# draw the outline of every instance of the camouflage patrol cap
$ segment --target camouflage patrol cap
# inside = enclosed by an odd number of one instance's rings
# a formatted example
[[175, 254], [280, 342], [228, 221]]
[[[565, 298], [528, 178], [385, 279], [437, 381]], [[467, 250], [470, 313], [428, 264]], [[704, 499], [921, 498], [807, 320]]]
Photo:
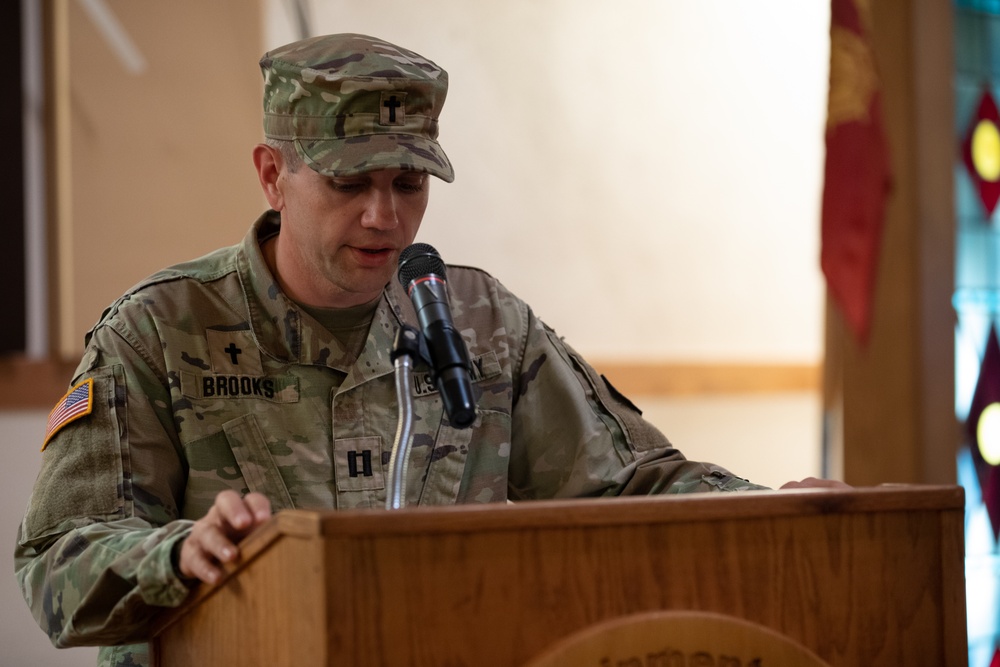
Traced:
[[449, 182], [455, 180], [452, 165], [438, 143], [438, 119], [447, 94], [448, 74], [434, 63], [413, 52], [373, 37], [357, 34], [336, 34], [305, 39], [270, 51], [259, 61], [264, 78], [264, 133], [267, 138], [293, 141], [299, 155], [314, 171], [331, 176], [347, 176], [385, 168], [397, 168], [429, 173]]

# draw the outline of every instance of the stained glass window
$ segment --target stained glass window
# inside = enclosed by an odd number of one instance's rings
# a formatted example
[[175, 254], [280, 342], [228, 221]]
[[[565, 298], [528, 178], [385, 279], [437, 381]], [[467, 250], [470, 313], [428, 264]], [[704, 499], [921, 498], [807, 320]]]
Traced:
[[[970, 667], [988, 667], [1000, 663], [1000, 554], [997, 537], [1000, 526], [1000, 467], [995, 448], [1000, 435], [993, 432], [1000, 408], [994, 400], [1000, 397], [1000, 348], [996, 347], [994, 327], [1000, 326], [1000, 224], [997, 200], [1000, 195], [1000, 116], [995, 105], [1000, 93], [1000, 0], [955, 0], [955, 132], [958, 148], [955, 166], [956, 246], [955, 306], [957, 317], [955, 334], [956, 372], [956, 415], [966, 426], [958, 457], [958, 481], [966, 490], [966, 571]], [[989, 504], [996, 508], [991, 515]]]

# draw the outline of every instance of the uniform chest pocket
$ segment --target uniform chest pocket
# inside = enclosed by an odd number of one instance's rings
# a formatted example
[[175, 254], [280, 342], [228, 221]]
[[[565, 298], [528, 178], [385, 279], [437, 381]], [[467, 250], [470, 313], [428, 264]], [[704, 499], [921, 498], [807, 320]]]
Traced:
[[261, 430], [254, 415], [252, 413], [225, 423], [223, 429], [237, 463], [249, 490], [262, 493], [270, 498], [273, 511], [293, 508], [293, 502], [276, 464], [266, 444]]
[[502, 502], [506, 500], [511, 450], [511, 419], [507, 413], [480, 409], [472, 427], [457, 430], [443, 421], [439, 430], [426, 467], [426, 476], [419, 498], [419, 504], [441, 504]]

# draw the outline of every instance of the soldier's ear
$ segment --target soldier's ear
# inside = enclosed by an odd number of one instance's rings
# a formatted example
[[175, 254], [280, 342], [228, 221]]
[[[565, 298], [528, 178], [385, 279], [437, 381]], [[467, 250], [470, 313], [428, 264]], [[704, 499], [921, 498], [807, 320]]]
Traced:
[[263, 193], [270, 207], [277, 212], [283, 208], [283, 194], [279, 184], [279, 178], [284, 170], [284, 164], [282, 156], [279, 150], [266, 144], [259, 144], [254, 147], [252, 155], [254, 164]]

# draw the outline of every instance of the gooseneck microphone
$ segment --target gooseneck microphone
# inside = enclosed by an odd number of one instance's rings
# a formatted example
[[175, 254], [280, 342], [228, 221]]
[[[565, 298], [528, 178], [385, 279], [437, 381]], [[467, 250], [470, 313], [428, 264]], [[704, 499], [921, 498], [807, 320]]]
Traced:
[[409, 295], [414, 306], [421, 331], [426, 341], [435, 383], [442, 398], [445, 410], [452, 424], [460, 429], [470, 426], [476, 418], [476, 405], [472, 389], [468, 352], [464, 341], [454, 326], [447, 294], [445, 264], [434, 247], [418, 242], [402, 250], [398, 265], [398, 279]]

